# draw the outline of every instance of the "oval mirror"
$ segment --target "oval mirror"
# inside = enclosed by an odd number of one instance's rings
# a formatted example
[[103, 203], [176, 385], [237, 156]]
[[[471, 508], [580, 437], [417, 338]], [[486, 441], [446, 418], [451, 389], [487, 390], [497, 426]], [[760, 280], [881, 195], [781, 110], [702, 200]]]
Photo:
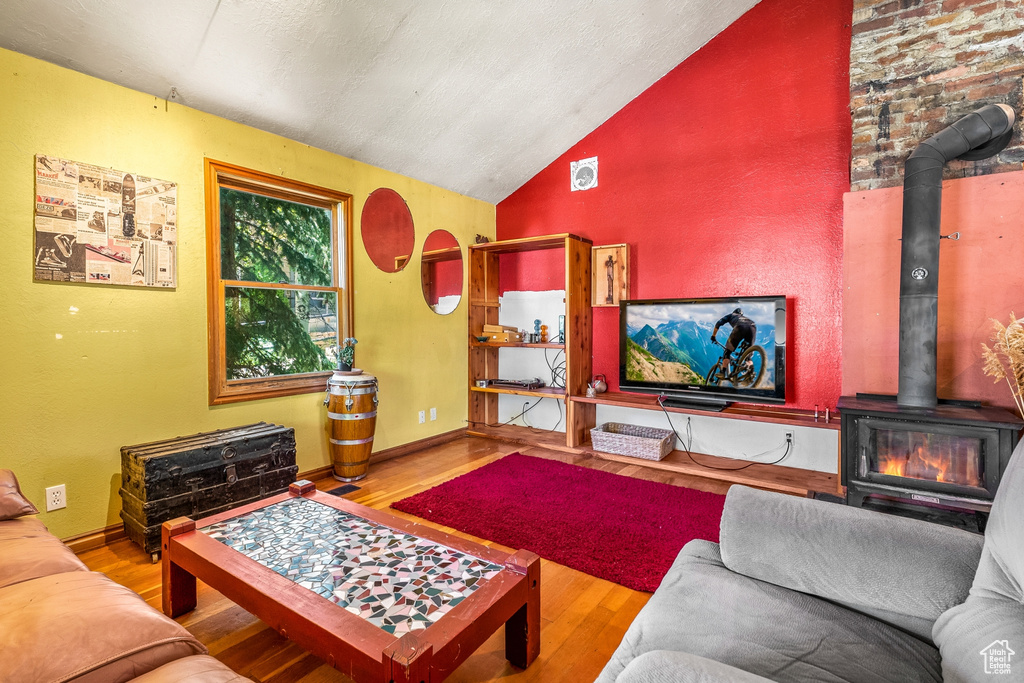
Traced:
[[371, 260], [380, 270], [390, 273], [401, 271], [409, 262], [415, 243], [415, 235], [412, 215], [405, 201], [398, 192], [389, 188], [380, 188], [371, 192], [364, 205], [361, 216], [361, 234], [364, 247]]
[[430, 233], [424, 244], [421, 267], [421, 278], [423, 294], [426, 302], [435, 313], [446, 315], [454, 311], [460, 302], [463, 282], [463, 269], [461, 249], [457, 239], [446, 230], [439, 229]]

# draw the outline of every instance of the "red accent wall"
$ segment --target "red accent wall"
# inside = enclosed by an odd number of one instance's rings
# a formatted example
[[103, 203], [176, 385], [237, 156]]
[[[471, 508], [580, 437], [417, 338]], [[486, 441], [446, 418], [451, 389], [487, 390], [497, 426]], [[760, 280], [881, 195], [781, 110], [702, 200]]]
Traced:
[[[596, 245], [626, 242], [630, 245], [630, 298], [691, 297], [786, 294], [789, 298], [789, 406], [806, 408], [834, 406], [841, 387], [841, 292], [843, 192], [848, 191], [851, 125], [849, 113], [849, 59], [852, 0], [764, 0], [497, 206], [497, 239], [570, 232], [590, 238]], [[594, 372], [618, 378], [618, 309], [594, 308]], [[561, 269], [539, 258], [523, 259], [518, 270], [502, 268], [503, 290], [559, 289]], [[571, 193], [569, 162], [593, 156], [599, 157], [598, 188]]]
[[454, 260], [435, 263], [435, 278], [432, 284], [431, 300], [435, 301], [441, 297], [461, 294], [462, 290], [463, 268], [463, 260]]

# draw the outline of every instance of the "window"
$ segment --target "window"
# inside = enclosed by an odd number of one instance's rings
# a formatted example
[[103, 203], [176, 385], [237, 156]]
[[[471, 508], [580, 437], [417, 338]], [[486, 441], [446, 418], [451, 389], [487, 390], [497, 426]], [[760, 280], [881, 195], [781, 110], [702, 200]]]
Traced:
[[206, 159], [206, 171], [209, 355], [209, 404], [213, 404], [321, 391], [337, 357], [327, 349], [352, 334], [350, 195]]

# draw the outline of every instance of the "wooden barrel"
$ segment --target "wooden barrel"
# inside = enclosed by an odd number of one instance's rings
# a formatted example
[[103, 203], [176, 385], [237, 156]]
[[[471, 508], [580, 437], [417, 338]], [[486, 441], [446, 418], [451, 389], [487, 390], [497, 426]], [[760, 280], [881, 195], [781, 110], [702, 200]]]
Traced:
[[364, 478], [368, 470], [369, 459], [373, 444], [377, 406], [377, 380], [373, 375], [348, 373], [336, 371], [328, 382], [329, 447], [333, 462], [334, 478], [348, 482]]

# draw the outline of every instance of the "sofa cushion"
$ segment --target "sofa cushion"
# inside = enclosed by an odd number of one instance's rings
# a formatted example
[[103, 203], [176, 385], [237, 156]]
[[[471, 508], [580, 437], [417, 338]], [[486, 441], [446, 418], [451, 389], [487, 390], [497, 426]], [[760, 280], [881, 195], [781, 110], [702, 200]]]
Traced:
[[675, 650], [714, 660], [775, 681], [871, 683], [941, 682], [939, 655], [937, 648], [903, 631], [833, 603], [732, 572], [722, 564], [718, 544], [694, 540], [685, 546], [648, 604], [638, 614], [598, 681], [612, 683], [633, 658], [652, 650]]
[[[1020, 680], [1024, 661], [1024, 605], [1008, 600], [972, 595], [965, 603], [950, 610], [936, 622], [935, 639], [940, 645], [944, 683], [959, 683], [996, 680]], [[997, 650], [1009, 649], [1012, 654], [1000, 663]]]
[[[986, 527], [984, 548], [978, 570], [966, 602], [946, 612], [936, 622], [932, 637], [941, 650], [943, 674], [948, 682], [991, 680], [995, 677], [1018, 680], [1024, 667], [1024, 594], [1024, 536], [1020, 531], [1024, 525], [1024, 506], [1020, 502], [1024, 492], [1024, 440], [1018, 444], [1001, 479]], [[986, 672], [986, 663], [990, 671], [998, 669], [999, 662], [989, 661], [990, 652], [1001, 648], [1011, 650], [1007, 669], [995, 675]]]
[[8, 540], [29, 537], [36, 537], [44, 535], [51, 535], [46, 526], [39, 520], [33, 517], [18, 517], [20, 518], [5, 520], [0, 523], [0, 542]]
[[26, 515], [38, 514], [38, 509], [24, 497], [20, 489], [17, 479], [12, 471], [7, 469], [0, 469], [0, 520], [11, 519]]
[[770, 680], [715, 661], [676, 651], [655, 650], [642, 654], [630, 662], [616, 679], [616, 683], [772, 683]]
[[136, 594], [99, 573], [75, 571], [47, 576], [18, 583], [0, 590], [0, 681], [74, 681], [85, 683], [120, 683], [152, 670], [170, 661], [189, 655], [206, 653], [206, 649], [181, 626], [149, 606]]
[[721, 552], [724, 564], [734, 572], [841, 604], [930, 640], [935, 620], [945, 611], [965, 601], [974, 580], [984, 540], [980, 535], [915, 519], [902, 518], [868, 510], [733, 485], [728, 492], [721, 523]]
[[58, 573], [74, 571], [88, 571], [87, 567], [79, 560], [69, 548], [47, 531], [44, 525], [35, 518], [22, 518], [0, 521], [0, 588], [24, 581]]
[[132, 683], [250, 683], [250, 679], [237, 674], [218, 660], [208, 655], [195, 655], [173, 661], [135, 679]]

